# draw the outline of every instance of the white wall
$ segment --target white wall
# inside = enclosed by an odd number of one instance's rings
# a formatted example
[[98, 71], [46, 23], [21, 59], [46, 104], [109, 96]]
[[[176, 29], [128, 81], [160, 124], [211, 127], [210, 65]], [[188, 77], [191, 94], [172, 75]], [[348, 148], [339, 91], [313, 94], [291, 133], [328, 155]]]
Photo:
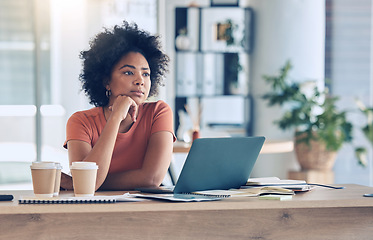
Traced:
[[[290, 73], [291, 77], [295, 80], [316, 80], [323, 82], [324, 72], [325, 0], [283, 0], [279, 1], [267, 0], [251, 0], [246, 3], [253, 8], [255, 15], [254, 45], [250, 60], [251, 65], [250, 86], [251, 93], [254, 98], [254, 111], [253, 115], [254, 119], [254, 135], [263, 135], [269, 140], [293, 139], [293, 131], [283, 132], [272, 122], [282, 117], [282, 113], [281, 109], [273, 107], [269, 108], [262, 97], [270, 89], [263, 79], [263, 75], [277, 75], [280, 69], [289, 59], [294, 67]], [[289, 168], [300, 168], [297, 164], [293, 153], [287, 153], [285, 154], [275, 154], [261, 155], [256, 164], [253, 173], [254, 176], [277, 176], [281, 178], [286, 178]]]

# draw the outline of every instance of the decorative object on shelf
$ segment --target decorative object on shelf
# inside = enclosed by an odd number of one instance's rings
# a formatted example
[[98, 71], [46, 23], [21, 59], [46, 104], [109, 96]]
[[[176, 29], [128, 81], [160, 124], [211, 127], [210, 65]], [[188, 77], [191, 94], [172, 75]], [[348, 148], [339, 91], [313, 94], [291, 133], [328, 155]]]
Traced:
[[[356, 103], [359, 109], [363, 114], [366, 119], [366, 124], [360, 128], [366, 138], [370, 144], [370, 146], [373, 146], [373, 107], [369, 108], [361, 101], [358, 99], [356, 99]], [[367, 164], [367, 152], [366, 148], [365, 148], [361, 146], [355, 148], [355, 154], [359, 161], [359, 165], [366, 166]]]
[[176, 132], [176, 136], [179, 141], [185, 142], [189, 142], [191, 141], [190, 137], [187, 133], [187, 129], [190, 129], [186, 125], [185, 118], [186, 120], [187, 115], [184, 110], [179, 110], [178, 112], [179, 120], [179, 124]]
[[230, 6], [239, 6], [239, 0], [211, 0], [210, 2], [212, 7]]
[[216, 8], [205, 8], [201, 9], [201, 51], [228, 52], [250, 51], [244, 46], [250, 46], [250, 39], [249, 39], [251, 28], [251, 17], [252, 13], [251, 9], [247, 8], [221, 7]]
[[344, 143], [352, 141], [352, 124], [346, 119], [346, 111], [341, 111], [336, 107], [337, 97], [330, 96], [327, 87], [321, 92], [316, 85], [311, 89], [304, 88], [309, 83], [296, 83], [289, 80], [288, 73], [292, 67], [290, 61], [287, 61], [279, 76], [264, 76], [264, 80], [271, 85], [272, 91], [264, 95], [263, 98], [269, 101], [269, 106], [277, 105], [291, 107], [284, 113], [283, 117], [274, 122], [283, 130], [295, 127], [295, 150], [297, 159], [303, 170], [308, 169], [331, 169], [334, 163], [337, 151], [341, 148]]
[[187, 113], [191, 119], [193, 123], [193, 129], [191, 130], [192, 134], [192, 141], [200, 137], [200, 124], [202, 112], [202, 107], [200, 103], [199, 102], [197, 109], [197, 115], [193, 114], [191, 110], [187, 104], [184, 105], [184, 107]]
[[199, 7], [175, 7], [175, 24], [174, 28], [175, 38], [175, 47], [177, 51], [198, 51], [200, 43], [200, 11], [201, 11]]
[[200, 7], [200, 4], [196, 1], [191, 1], [188, 5], [189, 8], [193, 7], [198, 8], [196, 7]]
[[186, 28], [183, 28], [179, 30], [179, 33], [177, 37], [176, 36], [175, 44], [178, 50], [188, 50], [190, 48], [191, 42], [190, 38], [188, 37]]
[[199, 128], [198, 130], [194, 130], [192, 134], [192, 141], [194, 141], [194, 140], [199, 138], [200, 137], [200, 133]]
[[239, 74], [243, 69], [243, 68], [240, 63], [239, 54], [235, 53], [228, 53], [223, 57], [225, 57], [226, 67], [224, 76], [225, 80], [224, 93], [225, 94], [229, 95], [240, 94], [240, 90], [243, 90], [243, 88], [239, 83]]
[[238, 25], [233, 23], [234, 22], [230, 19], [228, 19], [224, 22], [220, 22], [216, 24], [216, 40], [219, 41], [225, 41], [227, 46], [234, 45], [235, 43], [234, 31], [237, 29]]

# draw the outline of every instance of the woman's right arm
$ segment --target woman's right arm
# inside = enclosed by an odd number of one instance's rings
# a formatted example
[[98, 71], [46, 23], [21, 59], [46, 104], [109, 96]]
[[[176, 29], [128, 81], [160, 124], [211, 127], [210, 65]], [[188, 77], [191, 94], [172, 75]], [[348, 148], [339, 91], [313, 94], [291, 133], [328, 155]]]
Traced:
[[71, 140], [67, 142], [69, 160], [70, 164], [77, 161], [96, 162], [98, 169], [96, 183], [96, 190], [102, 185], [106, 178], [108, 173], [115, 144], [120, 124], [126, 118], [128, 113], [130, 113], [129, 118], [135, 121], [135, 115], [137, 112], [137, 106], [132, 99], [126, 96], [118, 96], [111, 107], [111, 113], [96, 143], [92, 148], [88, 142], [77, 140]]
[[96, 190], [100, 187], [104, 181], [107, 175], [111, 161], [111, 159], [119, 127], [120, 121], [112, 118], [106, 124], [96, 144], [92, 148], [90, 144], [86, 142], [78, 140], [72, 140], [68, 141], [67, 145], [68, 149], [68, 153], [70, 165], [74, 162], [79, 161], [94, 162], [98, 165], [98, 169], [96, 183]]

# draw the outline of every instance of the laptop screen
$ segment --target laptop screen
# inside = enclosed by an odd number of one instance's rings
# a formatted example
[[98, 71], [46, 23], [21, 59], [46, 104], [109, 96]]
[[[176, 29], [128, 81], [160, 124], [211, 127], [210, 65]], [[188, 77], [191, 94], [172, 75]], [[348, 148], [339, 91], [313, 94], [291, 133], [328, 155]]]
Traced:
[[196, 139], [193, 143], [174, 189], [174, 193], [188, 193], [196, 191], [237, 188], [245, 184], [250, 175], [265, 140], [261, 135], [256, 137], [240, 137], [218, 138], [204, 138]]

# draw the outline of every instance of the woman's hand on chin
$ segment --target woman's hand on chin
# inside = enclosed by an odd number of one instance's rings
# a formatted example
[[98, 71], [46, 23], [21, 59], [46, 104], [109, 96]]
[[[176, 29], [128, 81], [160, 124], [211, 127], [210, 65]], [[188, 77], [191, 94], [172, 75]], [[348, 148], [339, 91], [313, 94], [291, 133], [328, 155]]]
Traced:
[[130, 97], [126, 95], [119, 95], [115, 100], [113, 104], [114, 105], [109, 106], [109, 110], [112, 111], [112, 114], [119, 113], [117, 114], [121, 114], [121, 118], [123, 121], [126, 117], [128, 113], [129, 114], [133, 122], [136, 122], [137, 114], [138, 110], [138, 106], [136, 102]]

